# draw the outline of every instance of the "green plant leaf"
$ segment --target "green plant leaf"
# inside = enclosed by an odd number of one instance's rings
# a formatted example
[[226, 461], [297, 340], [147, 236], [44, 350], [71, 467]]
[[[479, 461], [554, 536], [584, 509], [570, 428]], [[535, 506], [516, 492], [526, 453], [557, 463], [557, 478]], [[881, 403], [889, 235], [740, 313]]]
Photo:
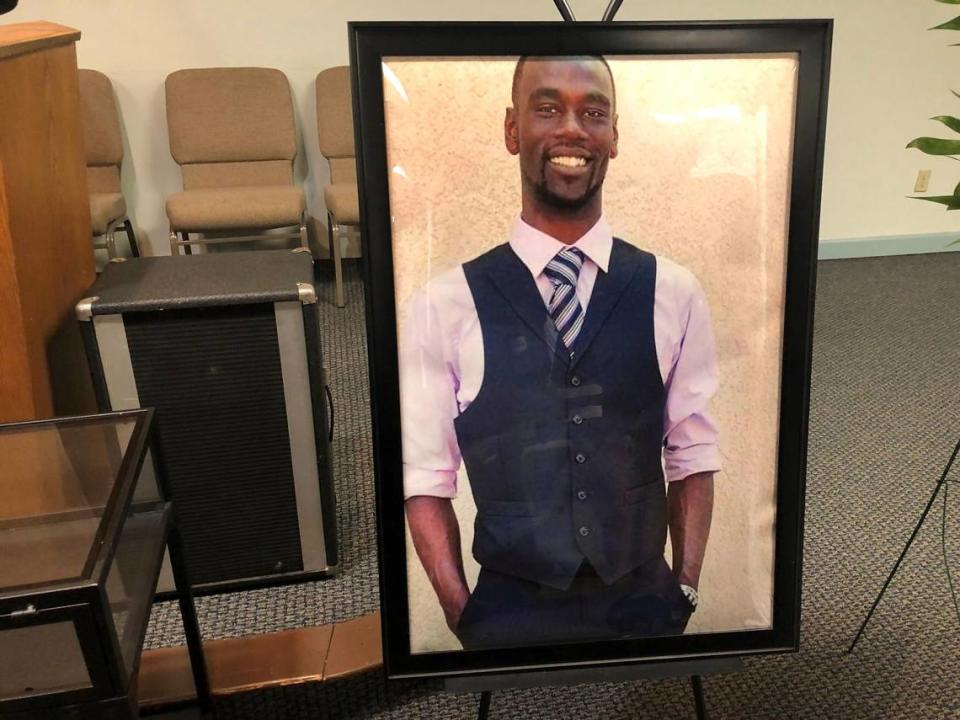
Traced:
[[960, 210], [960, 196], [954, 195], [947, 196], [932, 196], [928, 197], [920, 196], [909, 196], [913, 199], [925, 201], [934, 203], [944, 205], [948, 211], [956, 210]]
[[919, 137], [907, 144], [906, 148], [915, 148], [929, 155], [955, 155], [960, 154], [960, 140], [954, 140], [926, 137]]
[[960, 16], [959, 16], [947, 22], [929, 29], [933, 30], [941, 29], [944, 30], [960, 30]]
[[955, 132], [960, 133], [960, 119], [952, 116], [936, 116], [931, 119], [942, 123]]
[[937, 0], [935, 1], [940, 2], [946, 4], [951, 4], [956, 5], [960, 4], [960, 0]]
[[951, 92], [955, 97], [960, 98], [960, 93], [957, 92], [957, 91], [950, 89]]
[[958, 238], [947, 245], [946, 247], [950, 247], [954, 245], [960, 244], [960, 238]]

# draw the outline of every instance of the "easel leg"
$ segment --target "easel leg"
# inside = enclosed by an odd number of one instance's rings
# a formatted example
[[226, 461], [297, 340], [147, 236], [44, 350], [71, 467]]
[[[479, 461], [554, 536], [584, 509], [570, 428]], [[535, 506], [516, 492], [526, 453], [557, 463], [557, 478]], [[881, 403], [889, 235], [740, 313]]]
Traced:
[[702, 679], [698, 674], [691, 676], [691, 682], [695, 703], [697, 720], [708, 720], [703, 688]]
[[488, 718], [491, 701], [491, 691], [482, 691], [481, 694], [479, 707], [478, 720], [485, 720]]
[[910, 548], [933, 505], [960, 450], [960, 442], [959, 440], [929, 500], [901, 554], [886, 580], [881, 590], [860, 627], [846, 654], [851, 654], [888, 587]]

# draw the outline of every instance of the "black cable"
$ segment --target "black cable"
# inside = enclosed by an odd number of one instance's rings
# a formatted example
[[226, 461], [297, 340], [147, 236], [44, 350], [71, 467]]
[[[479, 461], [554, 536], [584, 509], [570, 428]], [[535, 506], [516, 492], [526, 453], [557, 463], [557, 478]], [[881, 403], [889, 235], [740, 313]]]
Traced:
[[941, 528], [941, 541], [944, 565], [947, 577], [953, 603], [959, 624], [960, 624], [960, 607], [952, 578], [947, 552], [946, 541], [946, 522], [948, 506], [947, 500], [948, 498], [949, 482], [945, 482], [944, 487], [943, 512]]
[[912, 545], [935, 502], [938, 494], [944, 485], [951, 468], [960, 451], [960, 438], [957, 443], [931, 496], [899, 557], [859, 628], [847, 652], [851, 654], [880, 602]]

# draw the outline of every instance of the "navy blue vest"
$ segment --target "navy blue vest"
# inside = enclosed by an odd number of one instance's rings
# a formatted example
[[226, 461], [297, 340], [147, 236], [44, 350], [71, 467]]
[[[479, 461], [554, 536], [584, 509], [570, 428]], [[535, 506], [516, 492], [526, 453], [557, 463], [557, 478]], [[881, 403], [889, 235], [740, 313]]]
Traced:
[[656, 264], [654, 256], [615, 238], [608, 273], [599, 272], [573, 355], [562, 344], [530, 272], [508, 245], [501, 245], [463, 266], [478, 313], [484, 347], [484, 377], [477, 399], [455, 420], [456, 433], [477, 508], [473, 552], [481, 567], [566, 590], [585, 558], [607, 584], [654, 557], [662, 556], [665, 542], [667, 511], [661, 461], [665, 395], [656, 353], [653, 318]]

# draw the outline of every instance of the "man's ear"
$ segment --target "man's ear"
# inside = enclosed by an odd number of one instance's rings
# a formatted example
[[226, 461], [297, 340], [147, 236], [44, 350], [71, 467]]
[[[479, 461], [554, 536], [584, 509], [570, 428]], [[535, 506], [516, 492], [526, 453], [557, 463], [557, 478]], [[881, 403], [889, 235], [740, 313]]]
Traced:
[[618, 116], [614, 114], [613, 119], [613, 139], [611, 144], [611, 148], [609, 156], [611, 159], [616, 157], [618, 153], [618, 139], [617, 120]]
[[513, 155], [517, 155], [519, 152], [518, 128], [515, 107], [506, 108], [504, 123], [504, 136], [506, 149]]

